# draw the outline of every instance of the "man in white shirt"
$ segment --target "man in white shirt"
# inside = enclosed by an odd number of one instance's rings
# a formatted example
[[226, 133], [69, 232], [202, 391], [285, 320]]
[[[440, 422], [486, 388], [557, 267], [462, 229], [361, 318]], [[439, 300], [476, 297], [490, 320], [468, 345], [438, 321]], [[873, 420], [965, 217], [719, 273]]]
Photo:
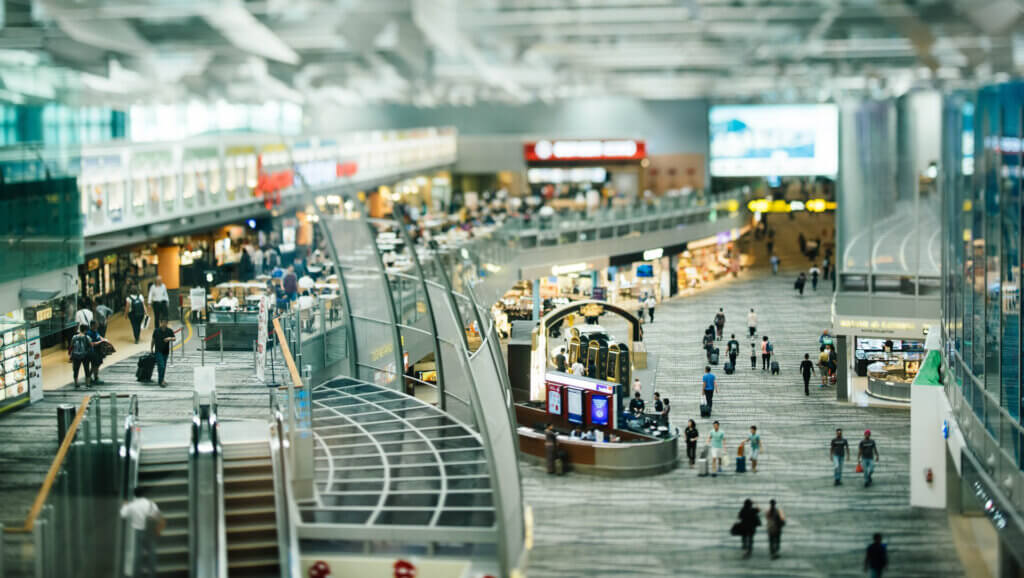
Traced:
[[654, 316], [656, 301], [652, 293], [646, 300], [645, 304], [648, 310], [648, 315], [650, 320], [650, 324], [654, 322]]
[[751, 308], [747, 316], [749, 333], [749, 336], [752, 337], [756, 334], [757, 320], [757, 316], [753, 308]]
[[[135, 535], [134, 564], [125, 570], [126, 575], [131, 576], [140, 575], [156, 576], [156, 552], [155, 545], [156, 539], [164, 529], [165, 521], [157, 505], [151, 500], [143, 496], [142, 488], [136, 486], [134, 500], [124, 503], [120, 511], [121, 518], [128, 520]], [[145, 563], [145, 570], [141, 568]]]
[[94, 319], [94, 314], [90, 309], [88, 300], [84, 300], [80, 303], [80, 307], [75, 315], [75, 319], [77, 326], [83, 326], [90, 327], [92, 322]]
[[163, 282], [162, 277], [158, 276], [155, 281], [150, 287], [149, 291], [148, 300], [154, 315], [154, 327], [159, 326], [160, 320], [168, 317], [168, 311], [169, 299], [167, 289]]

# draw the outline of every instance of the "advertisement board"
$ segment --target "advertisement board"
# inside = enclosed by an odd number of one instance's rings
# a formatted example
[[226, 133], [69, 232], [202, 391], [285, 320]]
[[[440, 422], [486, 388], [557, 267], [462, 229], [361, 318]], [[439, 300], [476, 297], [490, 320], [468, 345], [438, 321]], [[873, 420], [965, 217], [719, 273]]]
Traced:
[[710, 172], [713, 177], [786, 176], [830, 176], [838, 173], [838, 136], [839, 118], [837, 106], [832, 104], [815, 104], [811, 105], [778, 105], [712, 106], [709, 112], [710, 158]]
[[547, 384], [547, 413], [555, 415], [562, 415], [561, 388], [556, 384]]
[[575, 388], [566, 388], [567, 396], [567, 418], [570, 423], [583, 424], [583, 391]]
[[610, 408], [609, 397], [598, 395], [591, 396], [590, 420], [593, 425], [607, 426], [609, 423]]

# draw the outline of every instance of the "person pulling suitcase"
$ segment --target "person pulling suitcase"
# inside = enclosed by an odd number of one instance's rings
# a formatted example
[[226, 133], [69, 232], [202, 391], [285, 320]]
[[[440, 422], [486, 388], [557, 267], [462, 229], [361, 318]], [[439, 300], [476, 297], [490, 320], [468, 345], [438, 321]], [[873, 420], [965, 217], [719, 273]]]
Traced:
[[709, 414], [712, 408], [713, 397], [716, 389], [716, 376], [711, 371], [711, 366], [705, 366], [705, 373], [702, 378], [703, 386], [703, 392]]

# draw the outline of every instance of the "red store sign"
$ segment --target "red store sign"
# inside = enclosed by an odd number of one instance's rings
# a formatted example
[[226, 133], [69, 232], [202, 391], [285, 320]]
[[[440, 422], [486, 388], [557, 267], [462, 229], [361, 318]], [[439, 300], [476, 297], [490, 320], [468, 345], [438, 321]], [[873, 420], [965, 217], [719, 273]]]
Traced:
[[567, 140], [527, 142], [524, 146], [524, 157], [527, 162], [597, 161], [643, 160], [647, 155], [645, 141], [639, 140], [622, 140], [609, 139], [605, 140]]

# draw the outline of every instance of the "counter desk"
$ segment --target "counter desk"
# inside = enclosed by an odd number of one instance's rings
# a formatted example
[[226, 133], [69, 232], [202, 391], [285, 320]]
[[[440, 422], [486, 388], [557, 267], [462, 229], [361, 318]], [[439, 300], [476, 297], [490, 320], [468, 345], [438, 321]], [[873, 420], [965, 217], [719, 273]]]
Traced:
[[[258, 311], [219, 311], [213, 310], [208, 313], [208, 321], [206, 325], [206, 336], [213, 336], [220, 330], [223, 341], [223, 349], [231, 351], [252, 351], [254, 344], [258, 337]], [[215, 339], [211, 339], [209, 343], [210, 350], [219, 348], [219, 342]]]

